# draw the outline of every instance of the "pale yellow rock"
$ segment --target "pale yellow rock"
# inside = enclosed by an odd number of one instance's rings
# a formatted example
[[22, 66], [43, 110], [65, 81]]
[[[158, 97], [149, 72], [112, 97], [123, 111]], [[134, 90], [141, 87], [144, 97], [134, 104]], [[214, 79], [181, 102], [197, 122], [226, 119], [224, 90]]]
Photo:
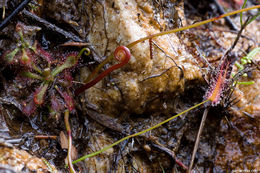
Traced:
[[[132, 47], [130, 51], [132, 55], [129, 63], [119, 70], [112, 72], [111, 77], [116, 85], [115, 87], [108, 80], [104, 80], [86, 91], [86, 100], [91, 103], [98, 105], [102, 111], [109, 115], [113, 114], [117, 114], [118, 110], [122, 108], [130, 113], [143, 113], [145, 109], [143, 105], [155, 97], [162, 93], [182, 93], [187, 81], [196, 80], [202, 80], [202, 76], [199, 69], [191, 55], [187, 52], [177, 36], [174, 34], [170, 34], [152, 39], [160, 48], [159, 50], [154, 44], [153, 59], [150, 58], [150, 48], [147, 40]], [[94, 47], [97, 52], [100, 56], [104, 55], [108, 56], [114, 51], [117, 46], [122, 45], [126, 45], [143, 37], [160, 32], [157, 25], [160, 20], [160, 26], [166, 26], [167, 22], [158, 15], [154, 14], [154, 8], [149, 1], [145, 2], [132, 0], [116, 0], [112, 2], [106, 0], [104, 4], [96, 3], [91, 7], [96, 10], [90, 11], [91, 31], [88, 37], [89, 41]], [[183, 70], [185, 76], [181, 79], [181, 70], [175, 66], [174, 60]], [[151, 76], [161, 74], [165, 73], [159, 77], [143, 80]], [[173, 67], [166, 72], [165, 71], [171, 67]], [[154, 20], [156, 15], [157, 22]], [[84, 72], [82, 78], [85, 78]], [[163, 105], [156, 105], [160, 107]], [[113, 64], [118, 62], [114, 61]]]
[[3, 147], [0, 147], [0, 164], [2, 165], [6, 165], [12, 168], [14, 171], [19, 172], [23, 172], [23, 170], [27, 170], [31, 172], [40, 173], [48, 172], [51, 171], [54, 173], [58, 172], [54, 166], [52, 165], [49, 166], [52, 168], [48, 168], [48, 164], [47, 166], [44, 161], [41, 159], [31, 155], [27, 152], [23, 150], [19, 150], [15, 148], [5, 147], [1, 146]]

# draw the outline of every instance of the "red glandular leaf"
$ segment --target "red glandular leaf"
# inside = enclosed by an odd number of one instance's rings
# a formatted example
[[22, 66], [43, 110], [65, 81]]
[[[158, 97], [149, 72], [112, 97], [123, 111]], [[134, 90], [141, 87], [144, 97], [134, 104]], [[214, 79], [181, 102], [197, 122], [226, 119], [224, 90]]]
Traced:
[[56, 95], [53, 94], [51, 97], [51, 101], [52, 109], [56, 112], [60, 111], [63, 107], [60, 102]]
[[76, 66], [78, 62], [78, 57], [73, 55], [74, 56], [70, 55], [68, 57], [67, 55], [65, 62], [62, 63], [64, 64], [59, 65], [52, 71], [51, 75], [54, 77], [65, 70], [65, 69], [69, 69]]
[[37, 49], [36, 50], [37, 54], [43, 58], [49, 63], [51, 63], [53, 60], [51, 53], [49, 53], [49, 52], [44, 50], [38, 43], [37, 45]]
[[233, 65], [236, 59], [236, 56], [234, 55], [227, 55], [223, 61], [221, 63], [217, 69], [217, 71], [215, 77], [212, 77], [209, 88], [204, 97], [205, 98], [211, 101], [212, 105], [212, 106], [216, 106], [220, 101], [223, 95], [223, 93], [227, 88], [230, 77], [231, 72], [233, 67]]
[[13, 62], [13, 64], [18, 62], [16, 57], [19, 50], [19, 48], [17, 48], [11, 51], [7, 51], [2, 55], [4, 56], [2, 56], [5, 61], [10, 64], [12, 64]]
[[70, 51], [72, 52], [62, 53], [61, 56], [63, 61], [66, 61], [68, 57], [72, 56], [75, 57], [78, 55], [78, 52], [76, 52]]
[[67, 107], [69, 110], [70, 111], [74, 110], [75, 106], [74, 108], [74, 101], [72, 97], [66, 92], [63, 92], [63, 95], [62, 95], [66, 103]]
[[22, 55], [20, 59], [20, 63], [23, 65], [28, 67], [31, 68], [33, 60], [33, 56], [30, 51], [31, 50], [24, 50], [23, 48], [22, 53]]
[[35, 91], [34, 96], [34, 102], [39, 105], [41, 105], [44, 101], [44, 97], [48, 87], [48, 84], [46, 83], [44, 84], [43, 84]]
[[59, 93], [63, 98], [66, 104], [66, 105], [70, 112], [73, 110], [74, 110], [75, 106], [74, 105], [74, 101], [73, 97], [72, 97], [66, 92], [62, 92], [57, 86], [56, 88]]
[[23, 105], [22, 112], [28, 116], [30, 116], [33, 112], [34, 114], [35, 109], [36, 111], [36, 106], [33, 100], [31, 99], [29, 102], [29, 103], [24, 102]]
[[64, 80], [66, 87], [71, 87], [72, 85], [73, 78], [70, 71], [69, 70], [65, 70], [64, 75]]

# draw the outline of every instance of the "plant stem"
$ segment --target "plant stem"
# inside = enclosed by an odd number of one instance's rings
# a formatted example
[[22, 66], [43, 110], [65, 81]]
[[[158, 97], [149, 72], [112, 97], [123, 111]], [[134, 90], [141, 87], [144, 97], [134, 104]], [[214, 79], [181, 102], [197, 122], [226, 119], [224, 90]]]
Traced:
[[[243, 16], [243, 13], [241, 11], [240, 16], [240, 21], [241, 27], [243, 24], [243, 18], [242, 20]], [[241, 8], [243, 8], [241, 9], [245, 8], [247, 1], [248, 0], [245, 0]]]
[[[101, 80], [110, 73], [115, 70], [122, 67], [123, 66], [128, 63], [129, 59], [130, 61], [131, 54], [128, 48], [124, 46], [118, 46], [114, 53], [114, 57], [119, 61], [121, 62], [110, 67], [104, 71], [91, 81], [82, 86], [74, 92], [76, 96], [84, 91], [89, 88], [93, 86]], [[121, 56], [117, 54], [120, 54], [124, 57], [119, 57], [117, 56]], [[116, 58], [118, 57], [119, 59]]]
[[68, 138], [68, 149], [67, 158], [68, 164], [70, 171], [70, 173], [76, 173], [76, 172], [73, 167], [72, 162], [71, 156], [72, 142], [71, 130], [69, 122], [69, 111], [68, 108], [65, 112], [64, 119], [67, 132]]
[[85, 55], [90, 55], [90, 49], [86, 47], [84, 48], [82, 48], [77, 56], [77, 60], [78, 59], [82, 56], [83, 52]]
[[185, 30], [200, 26], [205, 24], [222, 18], [239, 13], [250, 10], [258, 8], [260, 8], [260, 5], [255, 5], [257, 6], [254, 6], [242, 9], [235, 11], [230, 12], [213, 18], [206, 20], [190, 25], [175, 29], [158, 33], [157, 34], [153, 34], [146, 37], [142, 38], [127, 45], [128, 48], [130, 48], [137, 44], [138, 43], [142, 42], [148, 39], [152, 39], [152, 38], [168, 34], [174, 33]]
[[108, 57], [97, 66], [94, 70], [87, 78], [84, 82], [84, 83], [88, 83], [88, 82], [95, 77], [93, 76], [97, 76], [96, 75], [104, 65], [108, 63], [112, 58], [113, 60], [113, 54], [112, 54]]
[[105, 151], [122, 142], [125, 140], [126, 140], [133, 137], [138, 136], [154, 129], [159, 127], [164, 124], [178, 117], [183, 114], [188, 112], [193, 109], [209, 101], [210, 100], [206, 100], [202, 102], [178, 114], [173, 116], [168, 119], [153, 126], [140, 132], [135, 133], [135, 134], [130, 135], [123, 138], [108, 146], [107, 146], [100, 150], [90, 154], [84, 156], [72, 162], [73, 164], [77, 163], [86, 159], [97, 155]]
[[208, 113], [209, 107], [206, 107], [204, 111], [202, 119], [200, 125], [199, 130], [197, 135], [196, 140], [193, 151], [192, 156], [189, 167], [188, 172], [189, 173], [191, 172], [193, 164], [195, 158], [199, 143], [201, 134], [203, 130], [203, 129], [206, 119]]

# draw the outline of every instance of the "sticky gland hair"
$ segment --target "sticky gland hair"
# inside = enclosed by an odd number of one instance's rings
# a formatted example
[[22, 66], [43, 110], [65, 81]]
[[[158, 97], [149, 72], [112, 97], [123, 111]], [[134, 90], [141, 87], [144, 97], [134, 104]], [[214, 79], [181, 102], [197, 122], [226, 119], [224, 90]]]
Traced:
[[215, 105], [219, 103], [222, 93], [223, 89], [223, 85], [225, 81], [227, 72], [227, 70], [222, 69], [219, 73], [219, 74], [217, 78], [217, 80], [214, 80], [213, 85], [214, 86], [210, 86], [210, 89], [208, 93], [207, 92], [207, 97], [212, 103], [212, 105]]
[[113, 71], [119, 68], [120, 68], [129, 62], [131, 55], [130, 51], [127, 47], [123, 46], [118, 46], [114, 52], [114, 58], [121, 62], [110, 67], [97, 76], [96, 78], [82, 86], [78, 89], [75, 91], [75, 95], [78, 95], [87, 89], [93, 86], [101, 80], [107, 75]]
[[236, 57], [233, 55], [227, 55], [227, 56], [220, 65], [217, 70], [216, 78], [213, 78], [212, 83], [211, 81], [209, 89], [205, 95], [205, 98], [211, 101], [212, 105], [213, 106], [217, 105], [220, 102], [221, 98], [222, 95], [227, 85], [228, 80], [230, 77], [231, 72], [233, 67], [234, 62], [236, 61]]

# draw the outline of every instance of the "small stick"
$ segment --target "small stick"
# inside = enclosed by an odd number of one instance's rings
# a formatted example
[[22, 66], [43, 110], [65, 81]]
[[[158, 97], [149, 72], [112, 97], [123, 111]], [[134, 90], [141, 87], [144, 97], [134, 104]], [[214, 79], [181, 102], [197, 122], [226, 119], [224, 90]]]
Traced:
[[98, 123], [110, 129], [120, 133], [124, 133], [125, 130], [124, 129], [122, 125], [118, 123], [117, 123], [115, 119], [110, 117], [110, 116], [103, 114], [101, 114], [93, 110], [87, 109], [86, 112], [90, 117]]
[[152, 146], [161, 150], [168, 154], [173, 158], [176, 163], [177, 164], [185, 170], [188, 170], [188, 167], [183, 163], [179, 160], [177, 158], [174, 152], [171, 150], [165, 147], [157, 141], [155, 142], [156, 143], [152, 142]]
[[69, 42], [59, 45], [60, 46], [66, 47], [67, 46], [79, 47], [83, 47], [90, 46], [90, 43], [82, 42]]
[[64, 30], [49, 22], [39, 17], [34, 14], [33, 14], [26, 10], [22, 10], [24, 11], [22, 12], [24, 16], [34, 21], [35, 22], [39, 23], [42, 27], [43, 26], [49, 30], [56, 32], [62, 35], [67, 39], [69, 39], [76, 42], [83, 42], [79, 37], [72, 33], [70, 33]]
[[[238, 31], [239, 30], [237, 26], [233, 23], [229, 16], [227, 16], [226, 18], [225, 16], [225, 21], [226, 21], [228, 26], [233, 30]], [[225, 12], [225, 11], [221, 4], [218, 4], [220, 3], [216, 0], [214, 0], [214, 2], [216, 5], [218, 10], [221, 15], [226, 13]]]
[[24, 0], [24, 1], [20, 3], [16, 9], [6, 18], [5, 18], [1, 24], [0, 25], [0, 31], [1, 31], [7, 26], [8, 22], [11, 22], [9, 21], [13, 19], [12, 18], [16, 16], [20, 11], [24, 9], [24, 7], [32, 0]]
[[153, 59], [153, 45], [152, 38], [149, 39], [150, 55], [150, 59]]
[[35, 135], [34, 138], [37, 139], [51, 139], [56, 140], [57, 138], [57, 136], [53, 135]]
[[199, 130], [197, 135], [196, 140], [193, 151], [192, 156], [189, 167], [188, 172], [189, 173], [191, 172], [193, 164], [195, 157], [198, 147], [200, 139], [201, 134], [205, 123], [206, 118], [208, 113], [209, 107], [206, 107], [204, 111], [202, 119], [200, 125]]
[[45, 163], [48, 168], [48, 171], [50, 171], [50, 173], [54, 173], [54, 171], [50, 163], [44, 158], [42, 158], [43, 162]]
[[145, 78], [141, 81], [139, 82], [143, 82], [149, 79], [150, 79], [162, 76], [164, 74], [174, 67], [176, 66], [172, 66], [170, 67], [162, 72], [162, 73], [150, 76]]

